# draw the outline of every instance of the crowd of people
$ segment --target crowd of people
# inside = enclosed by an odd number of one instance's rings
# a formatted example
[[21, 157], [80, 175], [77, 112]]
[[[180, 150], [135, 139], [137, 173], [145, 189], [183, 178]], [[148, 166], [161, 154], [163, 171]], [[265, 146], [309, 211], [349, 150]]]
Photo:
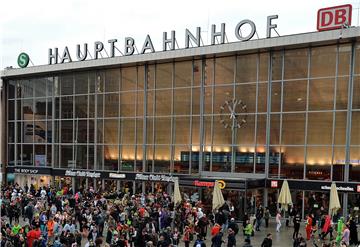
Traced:
[[[32, 185], [21, 188], [16, 184], [2, 187], [1, 208], [1, 247], [44, 247], [49, 246], [60, 247], [91, 246], [130, 247], [159, 247], [180, 246], [206, 247], [206, 239], [210, 234], [211, 247], [219, 247], [224, 246], [231, 247], [240, 246], [251, 247], [252, 236], [263, 227], [269, 227], [270, 213], [268, 209], [258, 206], [255, 215], [245, 215], [242, 219], [244, 227], [240, 228], [232, 213], [227, 202], [217, 212], [204, 212], [204, 205], [200, 202], [192, 203], [188, 200], [174, 206], [171, 196], [166, 193], [133, 194], [127, 193], [101, 193], [92, 189], [75, 191], [70, 187], [65, 186], [59, 190], [49, 187], [44, 187], [37, 189]], [[330, 240], [334, 239], [334, 243], [348, 245], [358, 242], [357, 237], [356, 225], [351, 219], [347, 222], [342, 218], [334, 225], [326, 214], [317, 217], [312, 214], [308, 216], [306, 226], [306, 239], [299, 232], [302, 217], [294, 210], [286, 220], [286, 224], [293, 223], [294, 227], [293, 242], [295, 247], [306, 246], [310, 239], [316, 244], [315, 239], [324, 240], [329, 233]], [[272, 234], [268, 233], [262, 242], [261, 247], [272, 247]], [[276, 231], [281, 231], [282, 214], [280, 210], [275, 218], [276, 224]], [[238, 235], [244, 236], [242, 242], [237, 244]], [[265, 225], [261, 226], [264, 219]]]

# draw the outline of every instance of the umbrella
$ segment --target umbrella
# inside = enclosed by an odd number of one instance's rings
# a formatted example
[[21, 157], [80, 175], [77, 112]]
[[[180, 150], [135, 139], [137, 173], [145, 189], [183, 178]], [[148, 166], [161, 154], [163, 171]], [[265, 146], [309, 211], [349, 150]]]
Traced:
[[222, 192], [221, 191], [220, 186], [217, 180], [216, 180], [214, 185], [213, 196], [212, 205], [213, 211], [214, 211], [218, 209], [225, 204], [225, 203]]
[[278, 199], [278, 203], [282, 204], [281, 205], [281, 208], [287, 210], [289, 204], [292, 204], [291, 194], [290, 193], [289, 186], [287, 180], [284, 180], [282, 186]]
[[179, 182], [177, 178], [174, 183], [174, 204], [176, 205], [177, 203], [181, 203], [182, 200], [180, 191], [179, 186]]
[[329, 212], [330, 215], [334, 215], [337, 211], [337, 210], [341, 208], [341, 207], [338, 195], [336, 184], [333, 182], [331, 185], [330, 195]]

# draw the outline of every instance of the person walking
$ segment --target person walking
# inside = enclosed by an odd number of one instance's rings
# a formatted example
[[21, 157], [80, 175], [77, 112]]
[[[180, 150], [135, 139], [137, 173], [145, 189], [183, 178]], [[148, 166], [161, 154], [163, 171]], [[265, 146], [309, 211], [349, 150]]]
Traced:
[[305, 230], [306, 230], [306, 237], [307, 235], [306, 239], [309, 240], [310, 240], [311, 236], [312, 228], [312, 218], [309, 214], [307, 217], [307, 218]]
[[281, 221], [282, 215], [281, 217], [281, 212], [279, 209], [276, 216], [276, 232], [280, 232], [281, 225]]
[[249, 241], [250, 244], [250, 239], [253, 233], [254, 229], [253, 230], [253, 226], [250, 221], [251, 220], [247, 220], [245, 229], [244, 230], [245, 239], [248, 239]]
[[235, 234], [234, 230], [233, 230], [230, 228], [229, 227], [228, 234], [229, 232], [228, 236], [227, 247], [236, 247], [236, 241]]
[[261, 205], [260, 205], [257, 210], [256, 215], [256, 231], [260, 231], [261, 222], [263, 217], [263, 209]]
[[261, 247], [272, 247], [272, 234], [270, 233], [268, 233], [266, 238], [264, 238], [263, 243], [262, 241]]
[[294, 218], [293, 220], [294, 226], [293, 239], [297, 239], [298, 237], [300, 227], [301, 219], [300, 215], [298, 213]]
[[270, 213], [269, 209], [267, 206], [265, 209], [264, 216], [265, 222], [265, 226], [267, 229], [269, 225]]

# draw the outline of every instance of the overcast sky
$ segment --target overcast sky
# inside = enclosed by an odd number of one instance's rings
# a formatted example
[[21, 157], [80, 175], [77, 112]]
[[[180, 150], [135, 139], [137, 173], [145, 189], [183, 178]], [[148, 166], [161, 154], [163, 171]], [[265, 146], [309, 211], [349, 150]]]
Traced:
[[162, 50], [162, 32], [175, 30], [180, 48], [184, 47], [184, 31], [186, 27], [194, 33], [197, 26], [201, 27], [203, 42], [208, 45], [210, 33], [206, 32], [211, 24], [216, 24], [219, 29], [221, 23], [226, 23], [226, 30], [229, 41], [236, 41], [234, 30], [237, 23], [244, 19], [251, 19], [256, 25], [259, 38], [264, 38], [266, 34], [266, 16], [278, 14], [278, 19], [274, 21], [278, 26], [277, 30], [280, 35], [284, 35], [316, 31], [316, 20], [317, 10], [321, 8], [349, 3], [353, 5], [353, 26], [359, 26], [359, 14], [360, 0], [351, 0], [347, 1], [337, 0], [318, 1], [314, 0], [291, 1], [279, 0], [266, 1], [252, 0], [185, 0], [175, 1], [155, 0], [151, 1], [139, 0], [124, 1], [116, 0], [101, 1], [89, 0], [57, 0], [37, 0], [31, 1], [15, 0], [13, 1], [2, 1], [0, 8], [0, 37], [1, 41], [0, 52], [0, 69], [9, 66], [17, 67], [17, 57], [20, 52], [27, 52], [35, 65], [47, 64], [48, 54], [48, 48], [58, 47], [61, 54], [66, 45], [68, 46], [72, 57], [76, 59], [75, 48], [77, 44], [88, 43], [92, 54], [94, 40], [106, 43], [108, 39], [118, 39], [117, 47], [123, 51], [124, 38], [130, 36], [134, 38], [138, 48], [142, 47], [146, 34], [150, 35], [157, 51]]

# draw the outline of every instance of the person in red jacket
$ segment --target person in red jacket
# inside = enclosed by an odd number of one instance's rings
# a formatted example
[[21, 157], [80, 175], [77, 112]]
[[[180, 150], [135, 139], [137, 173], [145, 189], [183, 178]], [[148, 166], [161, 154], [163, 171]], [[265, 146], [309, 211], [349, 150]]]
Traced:
[[307, 217], [306, 228], [305, 228], [306, 230], [307, 240], [310, 240], [312, 231], [312, 222], [313, 220], [311, 216], [309, 214]]
[[32, 247], [33, 245], [34, 240], [38, 240], [40, 239], [41, 233], [39, 226], [37, 224], [36, 228], [35, 228], [31, 230], [27, 233], [27, 239], [28, 247]]

